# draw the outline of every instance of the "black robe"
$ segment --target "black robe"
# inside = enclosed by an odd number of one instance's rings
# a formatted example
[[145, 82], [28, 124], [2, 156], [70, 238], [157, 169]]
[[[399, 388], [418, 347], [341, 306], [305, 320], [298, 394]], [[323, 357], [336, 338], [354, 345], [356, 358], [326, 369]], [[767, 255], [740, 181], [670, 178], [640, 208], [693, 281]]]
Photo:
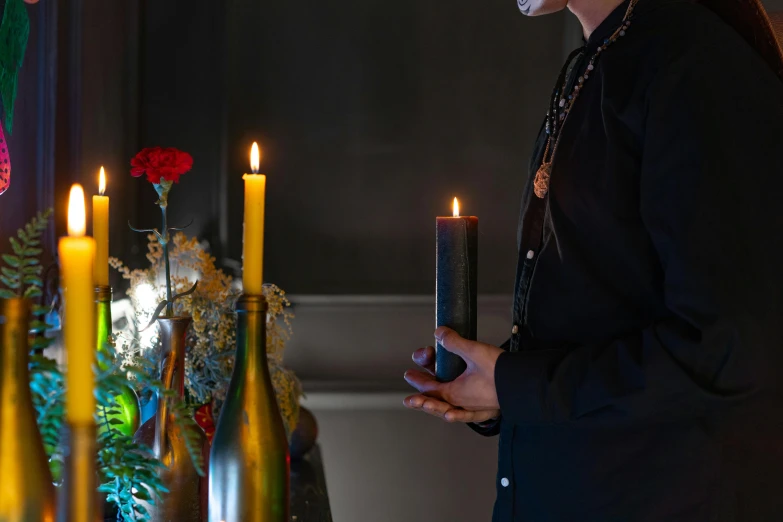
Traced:
[[[532, 178], [540, 163], [545, 136], [543, 129], [531, 166], [523, 202], [511, 340], [494, 373], [503, 418], [488, 434], [500, 433], [495, 521], [654, 522], [770, 522], [783, 520], [783, 84], [751, 46], [708, 9], [685, 0], [640, 0], [628, 33], [602, 53], [565, 125], [553, 168], [550, 191], [543, 201], [532, 194]], [[619, 26], [627, 7], [625, 2], [591, 36], [584, 51], [587, 57]], [[572, 83], [587, 64], [583, 57], [575, 66]]]

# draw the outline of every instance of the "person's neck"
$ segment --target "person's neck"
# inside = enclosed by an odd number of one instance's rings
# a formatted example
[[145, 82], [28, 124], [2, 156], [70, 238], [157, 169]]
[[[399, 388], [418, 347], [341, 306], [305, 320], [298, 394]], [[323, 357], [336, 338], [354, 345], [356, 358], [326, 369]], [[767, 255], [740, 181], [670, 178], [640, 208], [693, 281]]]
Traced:
[[599, 26], [624, 0], [569, 0], [568, 7], [571, 11], [579, 20], [582, 26], [585, 39], [589, 39], [590, 36]]

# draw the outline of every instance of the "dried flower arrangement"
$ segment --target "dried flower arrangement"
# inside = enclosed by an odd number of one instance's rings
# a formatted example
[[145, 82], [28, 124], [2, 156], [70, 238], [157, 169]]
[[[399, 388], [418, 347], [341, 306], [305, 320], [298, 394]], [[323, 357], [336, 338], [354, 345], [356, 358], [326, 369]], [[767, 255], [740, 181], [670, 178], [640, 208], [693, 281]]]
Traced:
[[[188, 336], [188, 348], [186, 354], [186, 399], [193, 408], [210, 402], [215, 410], [215, 420], [225, 398], [233, 367], [235, 343], [235, 317], [233, 307], [240, 294], [231, 276], [216, 268], [215, 260], [198, 240], [179, 232], [170, 239], [169, 252], [172, 293], [179, 294], [192, 288], [197, 279], [198, 285], [194, 292], [174, 301], [173, 314], [189, 313], [194, 320]], [[117, 348], [127, 364], [136, 364], [140, 357], [156, 365], [159, 358], [157, 324], [140, 333], [140, 327], [148, 324], [154, 313], [157, 303], [166, 298], [164, 251], [155, 235], [149, 235], [147, 259], [151, 263], [148, 268], [132, 270], [114, 257], [109, 262], [131, 284], [127, 294], [133, 305], [135, 316], [128, 328], [118, 334]], [[286, 343], [290, 336], [292, 314], [285, 293], [275, 285], [266, 285], [263, 290], [269, 306], [267, 329], [267, 349], [270, 371], [279, 407], [288, 433], [293, 431], [298, 420], [301, 385], [292, 371], [283, 366], [283, 355]]]

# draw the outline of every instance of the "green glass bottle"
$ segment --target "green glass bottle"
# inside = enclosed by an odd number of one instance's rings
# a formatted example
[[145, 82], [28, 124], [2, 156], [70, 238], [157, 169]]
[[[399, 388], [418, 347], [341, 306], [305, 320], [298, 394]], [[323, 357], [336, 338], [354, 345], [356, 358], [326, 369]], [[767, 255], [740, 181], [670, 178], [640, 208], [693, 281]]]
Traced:
[[237, 321], [236, 356], [233, 373], [226, 399], [223, 405], [212, 444], [209, 467], [209, 522], [289, 522], [289, 448], [280, 412], [278, 408], [270, 376], [266, 351], [266, 334], [267, 304], [263, 296], [244, 295], [236, 305]]
[[[140, 426], [140, 405], [138, 397], [135, 391], [129, 387], [125, 387], [122, 393], [115, 398], [119, 413], [106, 415], [108, 420], [115, 419], [121, 420], [121, 424], [115, 424], [114, 427], [127, 436], [133, 436]], [[100, 352], [106, 351], [106, 345], [112, 342], [111, 337], [113, 332], [112, 325], [111, 305], [112, 299], [112, 289], [108, 286], [96, 286], [95, 291], [97, 339], [96, 349]], [[102, 434], [108, 427], [99, 423], [98, 430]], [[104, 365], [100, 365], [102, 370], [106, 369]]]

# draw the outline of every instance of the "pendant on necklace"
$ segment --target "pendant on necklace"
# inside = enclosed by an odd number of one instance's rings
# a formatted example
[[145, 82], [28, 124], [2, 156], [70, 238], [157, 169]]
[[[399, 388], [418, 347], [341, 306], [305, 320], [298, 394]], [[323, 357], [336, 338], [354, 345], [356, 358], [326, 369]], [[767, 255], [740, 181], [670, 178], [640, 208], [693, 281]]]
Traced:
[[543, 199], [548, 192], [550, 182], [551, 170], [551, 163], [544, 162], [538, 170], [534, 180], [534, 192], [538, 198]]

